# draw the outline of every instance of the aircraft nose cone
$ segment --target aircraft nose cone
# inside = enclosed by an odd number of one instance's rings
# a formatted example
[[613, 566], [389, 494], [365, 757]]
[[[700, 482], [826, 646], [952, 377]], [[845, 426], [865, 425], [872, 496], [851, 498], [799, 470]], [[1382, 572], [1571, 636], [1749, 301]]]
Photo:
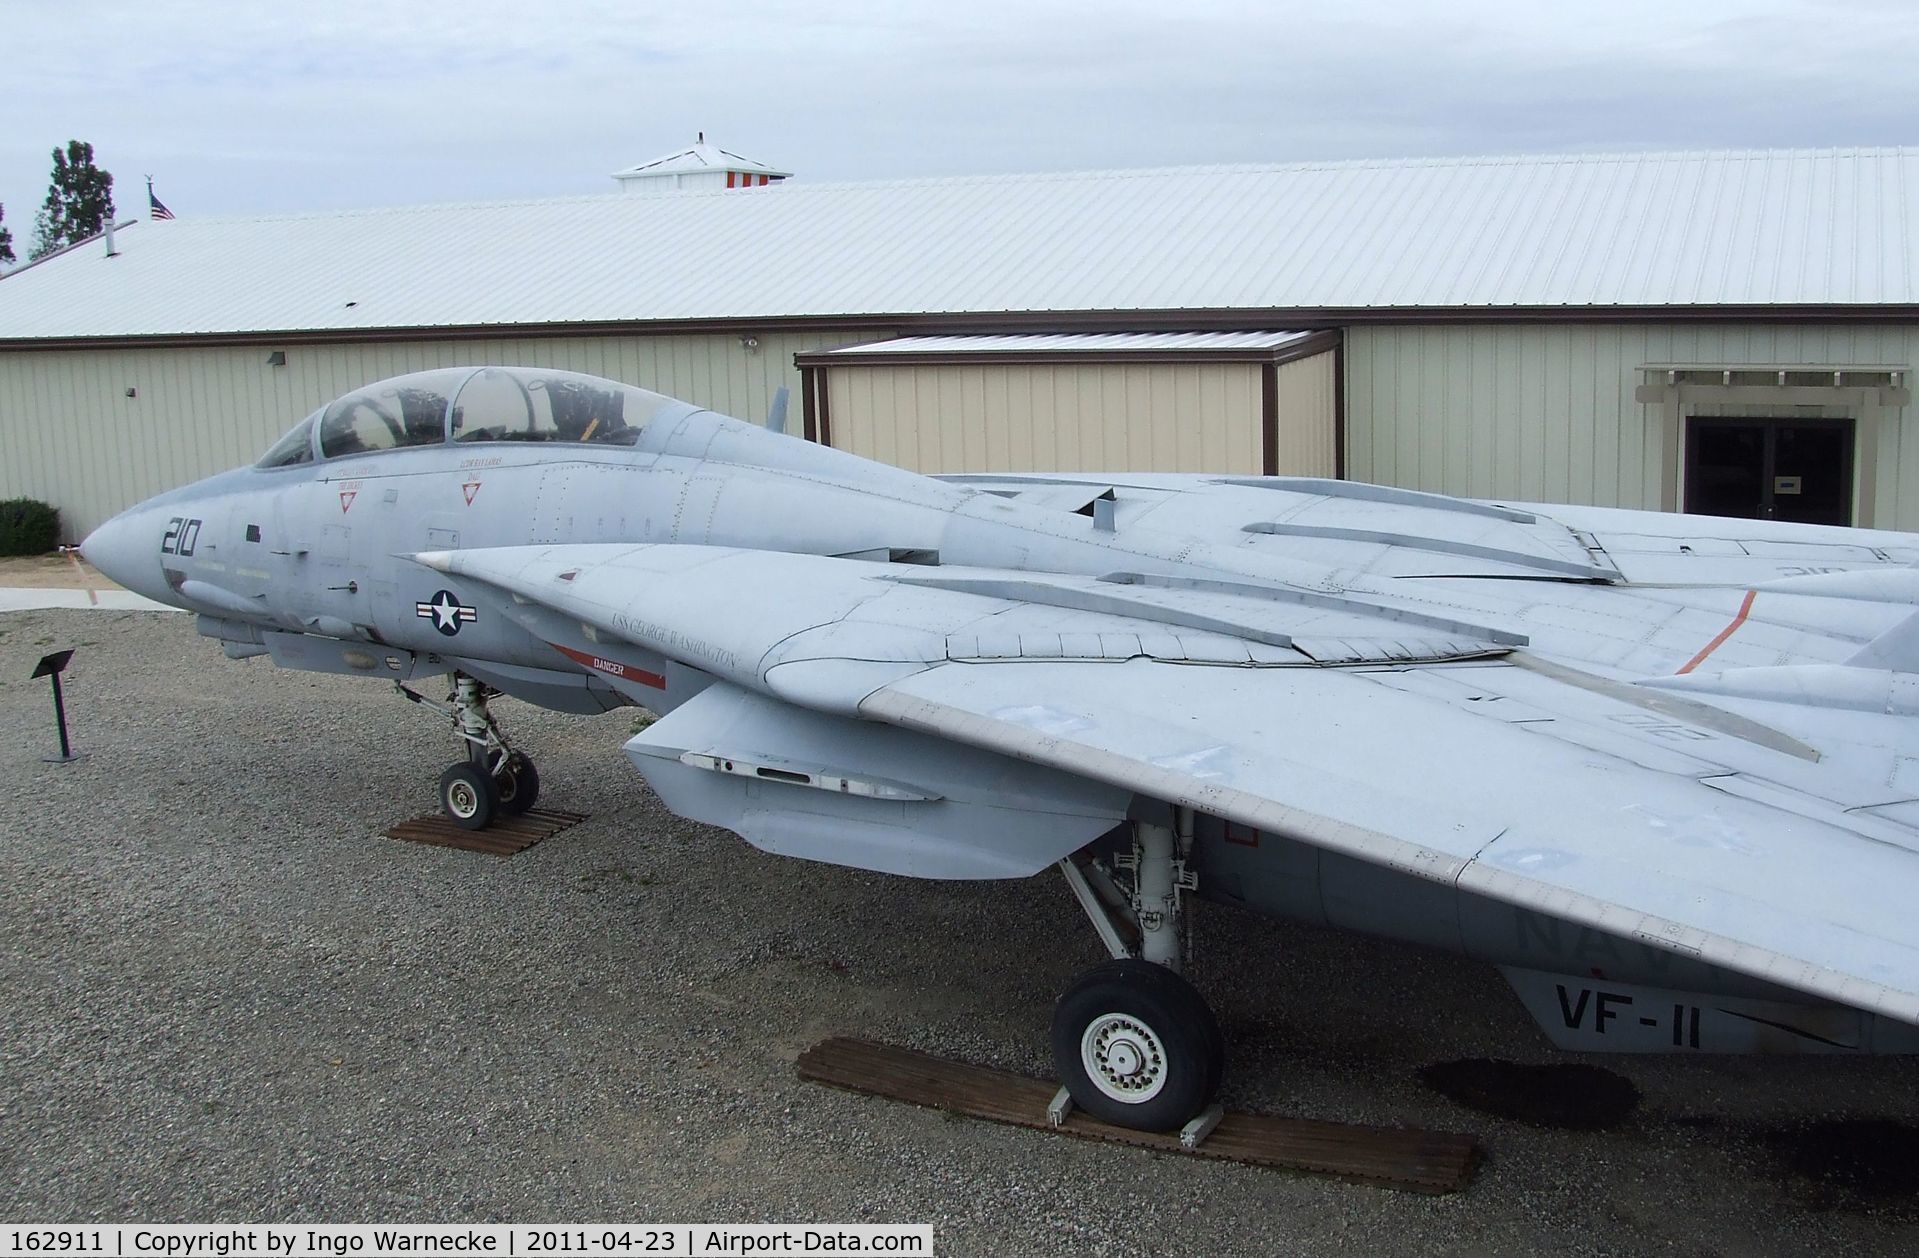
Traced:
[[88, 563], [115, 583], [139, 593], [151, 595], [151, 587], [161, 580], [154, 542], [128, 512], [114, 517], [93, 530], [80, 544], [81, 553]]

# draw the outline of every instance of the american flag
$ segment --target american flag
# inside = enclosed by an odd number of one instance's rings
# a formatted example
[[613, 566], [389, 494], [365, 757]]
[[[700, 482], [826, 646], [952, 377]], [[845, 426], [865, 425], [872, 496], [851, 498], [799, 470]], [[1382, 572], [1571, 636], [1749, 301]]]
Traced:
[[172, 220], [176, 216], [154, 195], [151, 178], [148, 178], [147, 183], [149, 198], [150, 220]]

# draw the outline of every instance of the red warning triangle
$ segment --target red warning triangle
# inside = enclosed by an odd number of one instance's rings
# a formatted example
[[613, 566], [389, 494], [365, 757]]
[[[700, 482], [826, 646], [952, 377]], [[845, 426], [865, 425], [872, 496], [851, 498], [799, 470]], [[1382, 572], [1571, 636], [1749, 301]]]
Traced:
[[481, 482], [476, 479], [463, 483], [462, 488], [467, 505], [471, 505], [481, 487]]
[[344, 489], [339, 492], [340, 504], [344, 514], [348, 511], [357, 495], [357, 490]]

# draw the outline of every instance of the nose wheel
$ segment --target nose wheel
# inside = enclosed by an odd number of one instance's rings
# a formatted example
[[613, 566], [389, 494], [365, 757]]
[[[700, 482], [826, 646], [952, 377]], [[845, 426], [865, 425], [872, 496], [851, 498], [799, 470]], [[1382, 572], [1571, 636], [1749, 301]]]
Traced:
[[490, 825], [501, 810], [501, 800], [493, 777], [472, 763], [456, 763], [443, 772], [440, 783], [440, 798], [443, 811], [455, 825], [467, 830], [481, 830]]
[[440, 778], [439, 795], [442, 810], [454, 824], [464, 829], [481, 830], [503, 817], [519, 815], [532, 808], [540, 795], [540, 778], [535, 764], [526, 753], [511, 749], [488, 707], [489, 691], [480, 681], [462, 674], [454, 674], [454, 691], [445, 705], [436, 704], [402, 685], [398, 687], [402, 696], [448, 715], [467, 750], [467, 758], [448, 767]]
[[508, 753], [493, 777], [501, 812], [507, 815], [519, 815], [531, 809], [537, 800], [540, 788], [540, 779], [533, 761], [523, 752], [513, 751]]

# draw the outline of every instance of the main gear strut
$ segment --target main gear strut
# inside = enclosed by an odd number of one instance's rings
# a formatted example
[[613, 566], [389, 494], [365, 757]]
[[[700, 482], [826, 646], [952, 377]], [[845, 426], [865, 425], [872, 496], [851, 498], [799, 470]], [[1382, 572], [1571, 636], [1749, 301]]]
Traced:
[[1057, 1003], [1051, 1035], [1056, 1067], [1071, 1103], [1104, 1121], [1144, 1130], [1209, 1127], [1206, 1118], [1224, 1068], [1223, 1036], [1206, 1000], [1180, 974], [1190, 946], [1182, 896], [1197, 885], [1188, 865], [1194, 838], [1194, 814], [1188, 807], [1175, 810], [1175, 827], [1141, 821], [1133, 822], [1131, 850], [1114, 857], [1114, 868], [1132, 873], [1125, 888], [1097, 863], [1064, 859], [1059, 866], [1114, 959], [1083, 973]]

